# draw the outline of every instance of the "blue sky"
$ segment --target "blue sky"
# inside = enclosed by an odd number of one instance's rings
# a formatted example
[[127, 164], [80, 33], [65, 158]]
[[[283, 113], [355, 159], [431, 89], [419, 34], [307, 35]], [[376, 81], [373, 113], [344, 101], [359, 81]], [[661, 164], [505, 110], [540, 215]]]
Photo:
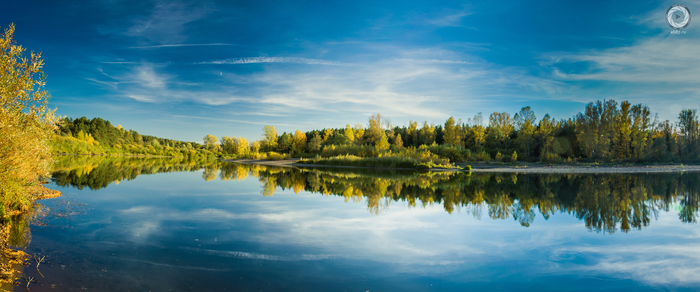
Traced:
[[[587, 102], [599, 99], [628, 100], [649, 105], [661, 118], [674, 121], [682, 108], [700, 108], [700, 61], [699, 20], [692, 20], [682, 35], [672, 35], [663, 17], [672, 1], [479, 1], [475, 2], [397, 1], [130, 1], [30, 1], [0, 3], [0, 28], [15, 22], [17, 42], [31, 50], [43, 52], [52, 106], [58, 107], [58, 115], [73, 117], [101, 117], [144, 134], [197, 142], [207, 134], [222, 136], [243, 136], [251, 140], [260, 139], [263, 125], [274, 125], [280, 133], [367, 123], [369, 114], [380, 112], [396, 125], [405, 125], [410, 119], [441, 124], [450, 116], [466, 120], [479, 112], [507, 111], [513, 114], [524, 106], [531, 106], [539, 119], [547, 113], [556, 118], [569, 118], [582, 110]], [[700, 0], [682, 2], [693, 13], [700, 13]]]

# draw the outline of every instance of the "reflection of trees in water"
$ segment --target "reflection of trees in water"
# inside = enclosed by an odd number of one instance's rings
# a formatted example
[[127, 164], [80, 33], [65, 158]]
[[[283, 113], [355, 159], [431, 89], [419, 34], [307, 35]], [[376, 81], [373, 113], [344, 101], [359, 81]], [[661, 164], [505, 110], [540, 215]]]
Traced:
[[[57, 156], [53, 168], [52, 179], [57, 185], [64, 186], [70, 185], [80, 189], [86, 187], [95, 190], [107, 187], [112, 182], [118, 183], [123, 180], [131, 180], [140, 175], [168, 172], [195, 171], [204, 168], [203, 179], [208, 180], [215, 179], [219, 169], [217, 165], [222, 164], [215, 160], [190, 159], [186, 158], [138, 158], [94, 156]], [[213, 173], [213, 178], [209, 175]]]
[[699, 207], [700, 174], [694, 173], [676, 174], [534, 175], [496, 174], [472, 174], [457, 172], [414, 172], [383, 170], [339, 169], [301, 169], [192, 160], [159, 158], [155, 159], [123, 158], [95, 160], [80, 158], [84, 161], [59, 163], [53, 178], [60, 185], [73, 185], [80, 188], [87, 186], [93, 189], [105, 187], [111, 182], [134, 178], [139, 175], [163, 172], [204, 170], [202, 177], [207, 181], [215, 179], [236, 181], [245, 179], [250, 176], [257, 178], [262, 186], [261, 195], [272, 196], [277, 189], [309, 192], [344, 197], [346, 202], [365, 202], [370, 212], [377, 214], [389, 207], [392, 202], [405, 202], [411, 207], [441, 204], [448, 213], [459, 211], [481, 218], [484, 214], [493, 219], [505, 219], [512, 218], [524, 226], [531, 226], [539, 212], [545, 219], [556, 213], [570, 213], [585, 222], [586, 227], [594, 231], [612, 233], [619, 229], [625, 232], [647, 226], [652, 217], [657, 218], [659, 211], [669, 211], [672, 205], [680, 204], [679, 215], [682, 222], [695, 223]]
[[355, 202], [365, 201], [369, 211], [376, 214], [387, 208], [393, 202], [400, 201], [407, 202], [410, 207], [441, 204], [448, 213], [458, 210], [480, 218], [484, 209], [491, 219], [512, 218], [524, 226], [531, 226], [538, 212], [546, 219], [556, 213], [570, 213], [585, 222], [586, 227], [593, 231], [612, 233], [619, 229], [625, 232], [647, 226], [652, 218], [657, 218], [660, 211], [667, 211], [673, 203], [680, 203], [680, 219], [684, 222], [695, 222], [700, 203], [698, 196], [700, 174], [691, 173], [681, 174], [658, 174], [554, 175], [470, 174], [453, 172], [431, 173], [415, 173], [395, 171], [375, 171], [350, 169], [303, 169], [279, 168], [231, 163], [222, 165], [220, 178], [227, 179], [234, 177], [225, 173], [247, 173], [259, 179], [263, 186], [262, 195], [271, 196], [277, 188], [292, 189], [297, 193], [302, 190], [310, 192], [344, 197], [346, 202], [351, 200]]
[[11, 289], [9, 284], [14, 284], [21, 274], [25, 261], [29, 259], [29, 255], [22, 250], [30, 243], [31, 239], [30, 224], [41, 212], [41, 205], [29, 211], [30, 212], [4, 218], [0, 223], [0, 284], [4, 284], [0, 289]]
[[685, 191], [680, 194], [681, 199], [680, 200], [681, 209], [679, 213], [679, 217], [683, 222], [688, 223], [696, 223], [696, 215], [700, 206], [699, 200], [700, 196], [698, 192], [700, 187], [698, 179], [693, 180], [689, 180], [688, 182], [692, 186], [686, 188]]

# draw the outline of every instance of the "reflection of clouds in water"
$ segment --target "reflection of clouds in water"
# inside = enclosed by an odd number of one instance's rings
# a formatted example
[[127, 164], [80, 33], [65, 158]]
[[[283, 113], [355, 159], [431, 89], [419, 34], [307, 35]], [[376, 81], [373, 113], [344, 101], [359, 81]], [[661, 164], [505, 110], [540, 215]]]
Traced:
[[152, 222], [147, 221], [143, 222], [136, 223], [136, 227], [132, 227], [131, 230], [132, 233], [135, 238], [144, 238], [153, 233], [157, 230], [160, 226], [159, 222]]
[[[562, 273], [572, 274], [585, 272], [597, 275], [612, 275], [617, 278], [623, 278], [653, 285], [694, 285], [700, 282], [697, 276], [700, 272], [700, 251], [697, 244], [700, 234], [696, 225], [678, 225], [678, 214], [670, 213], [662, 213], [654, 226], [639, 233], [620, 234], [615, 237], [616, 245], [605, 242], [598, 244], [587, 244], [585, 236], [580, 236], [577, 241], [567, 245], [553, 246], [550, 260], [556, 263], [555, 267]], [[573, 262], [578, 259], [585, 259], [585, 262]]]
[[[624, 245], [608, 246], [609, 242], [599, 242], [602, 235], [588, 232], [581, 225], [581, 221], [571, 218], [566, 214], [555, 214], [548, 220], [536, 217], [538, 223], [526, 229], [511, 220], [475, 220], [468, 214], [446, 214], [440, 205], [408, 209], [403, 206], [388, 209], [379, 215], [368, 214], [364, 204], [350, 204], [332, 198], [324, 199], [322, 203], [315, 194], [302, 193], [294, 195], [294, 205], [279, 199], [267, 201], [247, 201], [247, 213], [234, 213], [233, 206], [242, 202], [235, 202], [215, 208], [186, 211], [150, 206], [137, 206], [120, 211], [122, 215], [130, 217], [136, 228], [130, 231], [134, 241], [142, 242], [147, 235], [157, 232], [162, 221], [211, 223], [221, 229], [231, 226], [240, 226], [219, 236], [219, 242], [236, 241], [257, 242], [284, 248], [288, 246], [305, 246], [319, 253], [283, 256], [240, 251], [184, 248], [202, 254], [233, 258], [278, 261], [310, 261], [336, 259], [368, 260], [400, 265], [396, 268], [398, 272], [424, 273], [426, 265], [442, 266], [439, 273], [448, 273], [462, 270], [466, 267], [475, 268], [506, 264], [512, 260], [527, 259], [537, 263], [538, 269], [513, 270], [509, 272], [526, 274], [546, 272], [555, 275], [578, 274], [582, 276], [603, 274], [653, 284], [686, 283], [699, 283], [694, 277], [700, 270], [696, 263], [700, 258], [700, 251], [693, 251], [693, 245], [666, 246], [660, 244], [676, 239], [688, 241], [697, 237], [698, 232], [690, 226], [678, 226], [675, 213], [659, 217], [657, 228], [626, 234], [617, 234], [609, 237]], [[648, 239], [651, 235], [659, 244], [626, 246], [626, 242]], [[665, 226], [688, 229], [687, 232], [667, 231]], [[281, 192], [276, 198], [286, 196]]]
[[159, 266], [173, 268], [181, 269], [194, 270], [199, 270], [217, 272], [228, 271], [228, 269], [219, 269], [202, 267], [192, 266], [186, 266], [174, 265], [149, 261], [138, 260], [134, 259], [131, 259], [117, 258], [124, 261], [126, 261], [142, 263]]
[[283, 256], [263, 254], [246, 252], [238, 251], [223, 251], [192, 248], [184, 247], [181, 249], [202, 253], [208, 255], [212, 255], [226, 257], [244, 259], [266, 260], [273, 261], [313, 261], [333, 259], [338, 257], [334, 255], [316, 255], [306, 254], [287, 256]]
[[210, 222], [221, 223], [225, 223], [235, 219], [246, 219], [257, 218], [259, 215], [251, 214], [236, 214], [224, 210], [211, 208], [191, 211], [181, 211], [159, 207], [145, 206], [136, 206], [119, 212], [128, 217], [131, 222], [131, 226], [126, 228], [132, 235], [131, 241], [136, 241], [143, 242], [151, 235], [156, 233], [161, 229], [162, 221]]
[[[484, 253], [480, 248], [459, 243], [460, 234], [450, 237], [440, 233], [445, 231], [436, 220], [444, 215], [444, 211], [439, 206], [422, 209], [401, 209], [385, 212], [378, 216], [369, 214], [362, 208], [326, 209], [299, 211], [291, 211], [264, 215], [260, 218], [268, 224], [282, 225], [277, 229], [284, 232], [267, 233], [260, 239], [267, 243], [278, 244], [293, 243], [301, 245], [310, 245], [323, 248], [334, 254], [339, 254], [345, 257], [357, 257], [396, 263], [432, 263], [452, 260], [452, 256], [479, 254]], [[451, 225], [459, 225], [460, 223], [452, 221]], [[472, 220], [470, 223], [480, 224]]]
[[259, 217], [258, 215], [252, 214], [238, 214], [219, 209], [210, 208], [192, 211], [181, 211], [157, 207], [147, 206], [138, 206], [121, 211], [121, 213], [130, 216], [136, 216], [141, 215], [156, 219], [160, 221], [164, 220], [187, 221], [210, 221], [214, 222], [221, 221], [225, 221], [229, 219], [250, 219]]
[[696, 244], [680, 245], [650, 245], [602, 246], [580, 247], [572, 247], [558, 250], [557, 253], [569, 253], [586, 254], [588, 258], [594, 255], [599, 259], [594, 265], [578, 266], [573, 269], [596, 273], [612, 273], [620, 277], [630, 278], [639, 281], [658, 284], [674, 284], [679, 283], [683, 284], [700, 283], [700, 278], [696, 277], [700, 272], [700, 252]]

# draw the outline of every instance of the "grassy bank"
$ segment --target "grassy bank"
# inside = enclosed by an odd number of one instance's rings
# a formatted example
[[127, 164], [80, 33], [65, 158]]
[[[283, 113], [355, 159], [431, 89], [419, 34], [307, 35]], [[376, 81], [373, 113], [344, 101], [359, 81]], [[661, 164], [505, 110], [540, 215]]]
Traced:
[[372, 157], [359, 157], [351, 155], [346, 155], [344, 156], [339, 156], [323, 158], [303, 159], [298, 161], [298, 163], [309, 164], [339, 166], [367, 167], [378, 168], [401, 168], [420, 169], [443, 168], [454, 168], [453, 164], [437, 164], [431, 161], [424, 162], [414, 158], [408, 157], [396, 157], [392, 156]]
[[219, 154], [205, 149], [198, 149], [179, 147], [175, 147], [155, 145], [127, 144], [115, 144], [112, 146], [100, 143], [89, 136], [83, 139], [68, 136], [54, 135], [50, 141], [51, 151], [52, 154], [84, 154], [101, 155], [105, 154], [122, 155], [138, 155], [161, 156], [173, 156], [178, 157], [193, 156], [215, 156]]

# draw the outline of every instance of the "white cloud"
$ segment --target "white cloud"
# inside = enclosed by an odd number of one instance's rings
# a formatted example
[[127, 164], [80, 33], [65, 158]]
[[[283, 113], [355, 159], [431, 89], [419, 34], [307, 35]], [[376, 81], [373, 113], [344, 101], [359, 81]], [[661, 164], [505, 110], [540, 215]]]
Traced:
[[561, 83], [530, 76], [509, 68], [489, 68], [488, 65], [448, 59], [433, 59], [398, 58], [368, 63], [355, 63], [344, 66], [304, 70], [292, 73], [275, 68], [268, 68], [262, 73], [250, 76], [258, 83], [266, 85], [261, 88], [261, 103], [279, 105], [285, 108], [292, 108], [330, 111], [335, 112], [359, 112], [364, 113], [377, 112], [396, 117], [443, 119], [466, 105], [475, 106], [491, 97], [483, 97], [493, 94], [493, 88], [502, 94], [523, 95], [523, 90], [545, 94], [555, 93], [563, 91]]
[[133, 24], [125, 33], [125, 35], [141, 38], [152, 43], [167, 43], [171, 44], [184, 42], [188, 37], [185, 32], [187, 24], [204, 17], [213, 10], [207, 7], [186, 5], [180, 3], [160, 2], [154, 8], [150, 16], [143, 18], [138, 18], [133, 20]]
[[696, 38], [683, 35], [666, 35], [666, 29], [662, 35], [644, 39], [629, 46], [612, 48], [601, 50], [589, 50], [576, 53], [557, 53], [547, 55], [541, 65], [551, 70], [553, 80], [567, 84], [572, 90], [562, 96], [567, 99], [588, 102], [599, 99], [629, 100], [634, 103], [643, 103], [649, 106], [653, 112], [658, 112], [661, 119], [676, 120], [681, 106], [685, 108], [700, 108], [700, 84], [696, 81], [700, 79], [700, 56], [696, 52], [700, 51], [700, 41]]
[[225, 122], [242, 123], [258, 125], [268, 125], [272, 123], [266, 122], [256, 122], [243, 120], [227, 119], [213, 118], [209, 117], [189, 116], [177, 115], [173, 115], [171, 116], [177, 118], [198, 119], [205, 120], [220, 121]]
[[[700, 79], [700, 55], [695, 52], [700, 51], [700, 42], [694, 39], [685, 39], [672, 37], [658, 37], [641, 42], [633, 46], [616, 48], [599, 51], [592, 51], [575, 54], [564, 54], [551, 56], [555, 77], [567, 80], [599, 80], [644, 83], [650, 82], [659, 83], [691, 83], [693, 89], [700, 88], [696, 81]], [[573, 73], [564, 73], [556, 66], [573, 62], [586, 62], [593, 65], [587, 72]]]
[[149, 49], [160, 48], [181, 47], [189, 47], [210, 46], [236, 46], [235, 44], [223, 43], [206, 43], [204, 44], [165, 44], [159, 45], [137, 46], [128, 47], [131, 49]]
[[101, 84], [110, 86], [119, 95], [142, 102], [153, 103], [183, 102], [187, 101], [216, 106], [230, 104], [236, 102], [249, 102], [250, 98], [229, 93], [235, 91], [235, 89], [223, 87], [220, 91], [202, 90], [202, 84], [194, 82], [184, 82], [179, 80], [177, 76], [162, 73], [163, 69], [166, 65], [157, 65], [149, 63], [140, 63], [136, 66], [132, 66], [126, 73], [112, 75], [105, 73], [103, 69], [97, 69], [100, 73], [114, 81], [103, 81], [92, 78], [86, 78], [89, 80]]
[[462, 27], [462, 18], [463, 18], [474, 13], [466, 10], [462, 10], [460, 11], [447, 11], [440, 14], [436, 16], [426, 18], [425, 22], [432, 25], [447, 27]]
[[[263, 57], [231, 59], [205, 62], [200, 64], [243, 64], [262, 63], [271, 64], [260, 71], [243, 75], [219, 72], [225, 69], [237, 72], [235, 68], [219, 68], [213, 73], [206, 67], [195, 66], [185, 72], [168, 70], [173, 64], [160, 64], [143, 63], [129, 67], [129, 72], [118, 75], [102, 73], [113, 80], [106, 81], [119, 95], [142, 102], [153, 103], [176, 103], [185, 101], [217, 106], [245, 104], [246, 110], [258, 112], [263, 115], [274, 116], [314, 112], [321, 112], [324, 119], [333, 117], [339, 124], [330, 126], [342, 126], [341, 118], [378, 112], [402, 122], [409, 119], [426, 119], [441, 122], [450, 115], [464, 114], [464, 108], [472, 109], [474, 114], [482, 110], [473, 108], [482, 106], [494, 98], [494, 93], [510, 99], [535, 92], [546, 96], [566, 91], [561, 82], [530, 76], [526, 72], [512, 68], [497, 67], [471, 56], [440, 48], [423, 48], [409, 50], [383, 47], [378, 50], [390, 58], [373, 57], [368, 60], [357, 59], [350, 63], [329, 60], [292, 57]], [[276, 63], [294, 63], [302, 66], [281, 66]], [[184, 80], [176, 72], [186, 78], [196, 78], [194, 82]], [[211, 76], [211, 80], [201, 80], [203, 76]], [[276, 125], [287, 121], [270, 121]]]
[[297, 63], [301, 64], [322, 65], [340, 65], [340, 62], [334, 61], [316, 59], [312, 59], [295, 57], [250, 57], [246, 58], [235, 58], [223, 60], [218, 60], [195, 63], [198, 64], [243, 64], [266, 63]]
[[429, 59], [409, 59], [404, 58], [400, 59], [394, 59], [394, 61], [401, 62], [405, 62], [419, 64], [475, 64], [470, 62], [457, 60], [451, 60]]
[[165, 75], [156, 73], [153, 66], [149, 64], [144, 64], [137, 67], [132, 74], [134, 74], [134, 76], [130, 78], [132, 82], [136, 82], [142, 86], [149, 88], [160, 89], [164, 89], [167, 81], [169, 77]]
[[99, 84], [100, 84], [108, 86], [114, 89], [117, 89], [118, 82], [114, 82], [104, 81], [98, 80], [94, 78], [87, 78], [85, 79]]

